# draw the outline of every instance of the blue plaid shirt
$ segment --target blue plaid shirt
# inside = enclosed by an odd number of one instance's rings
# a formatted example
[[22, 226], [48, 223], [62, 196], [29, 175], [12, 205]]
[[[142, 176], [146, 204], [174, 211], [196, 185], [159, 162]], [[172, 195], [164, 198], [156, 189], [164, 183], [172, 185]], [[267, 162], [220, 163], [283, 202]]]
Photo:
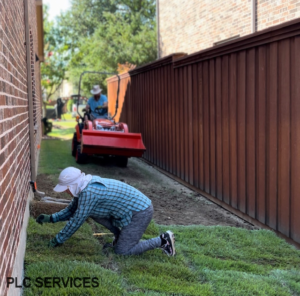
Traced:
[[120, 181], [94, 176], [86, 188], [81, 192], [79, 198], [75, 197], [69, 205], [63, 210], [52, 215], [53, 222], [64, 221], [69, 220], [63, 229], [57, 234], [56, 238], [59, 243], [62, 243], [72, 236], [86, 220], [89, 216], [103, 218], [111, 219], [113, 225], [117, 227], [123, 227], [127, 225], [131, 222], [132, 215], [132, 211], [143, 211], [151, 205], [151, 200], [135, 188]]

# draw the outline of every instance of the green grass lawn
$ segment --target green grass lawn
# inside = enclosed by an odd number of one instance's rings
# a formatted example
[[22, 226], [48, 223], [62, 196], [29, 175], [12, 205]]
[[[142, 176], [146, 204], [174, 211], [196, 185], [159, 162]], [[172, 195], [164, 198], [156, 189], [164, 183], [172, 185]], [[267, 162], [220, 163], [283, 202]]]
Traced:
[[75, 119], [76, 118], [72, 117], [72, 113], [67, 113], [63, 114], [64, 119], [67, 120], [74, 120], [75, 122]]
[[53, 121], [53, 123], [52, 123], [55, 127], [56, 129], [61, 130], [68, 128], [73, 128], [74, 130], [74, 128], [77, 124], [77, 123], [74, 118], [72, 121]]
[[71, 114], [66, 114], [63, 116], [70, 116], [65, 120], [70, 120], [68, 121], [52, 121], [53, 126], [52, 129], [51, 133], [48, 133], [48, 136], [57, 138], [65, 140], [71, 140], [75, 131], [75, 127], [77, 124], [77, 123], [74, 118], [70, 118], [71, 116]]
[[67, 166], [80, 167], [80, 165], [77, 165], [74, 158], [71, 154], [71, 141], [62, 140], [61, 138], [56, 140], [43, 140], [41, 144], [41, 150], [39, 164], [38, 174], [44, 174], [53, 175], [57, 179], [58, 176], [61, 170], [67, 167]]
[[[111, 249], [103, 253], [102, 245], [112, 239], [109, 235], [96, 239], [91, 233], [108, 231], [89, 219], [64, 245], [50, 250], [47, 245], [49, 240], [64, 226], [65, 222], [40, 225], [30, 218], [28, 229], [25, 275], [32, 279], [50, 277], [97, 278], [98, 287], [60, 287], [56, 284], [54, 288], [40, 288], [34, 285], [24, 290], [24, 295], [147, 295], [151, 296], [174, 295], [230, 295], [234, 296], [259, 295], [300, 295], [300, 252], [270, 231], [262, 230], [248, 230], [239, 228], [215, 226], [171, 226], [157, 225], [153, 220], [142, 238], [147, 239], [158, 235], [169, 228], [175, 233], [177, 254], [174, 258], [169, 258], [159, 250], [150, 251], [138, 256], [116, 256]], [[39, 173], [57, 177], [61, 169], [69, 165], [76, 166], [70, 152], [70, 141], [56, 140], [44, 140], [42, 146]]]

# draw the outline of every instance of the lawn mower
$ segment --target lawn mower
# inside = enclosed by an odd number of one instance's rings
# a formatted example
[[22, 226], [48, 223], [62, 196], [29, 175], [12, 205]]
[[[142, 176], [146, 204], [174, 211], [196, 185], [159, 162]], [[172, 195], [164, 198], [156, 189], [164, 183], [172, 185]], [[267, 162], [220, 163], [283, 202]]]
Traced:
[[[117, 113], [118, 108], [118, 104], [120, 84], [120, 79], [119, 75], [114, 73], [85, 71], [80, 75], [78, 97], [80, 96], [82, 76], [86, 74], [117, 75], [118, 79], [118, 86], [115, 113], [111, 118], [110, 116], [106, 119], [85, 120], [85, 114], [80, 113], [79, 108], [77, 108], [78, 115], [76, 119], [78, 123], [75, 128], [76, 130], [73, 137], [72, 144], [72, 154], [76, 159], [76, 163], [83, 163], [87, 162], [88, 156], [96, 155], [106, 157], [114, 157], [118, 166], [122, 167], [126, 167], [128, 162], [128, 157], [141, 157], [146, 149], [143, 143], [141, 133], [130, 133], [126, 123], [116, 123], [114, 119]], [[81, 111], [86, 112], [86, 109]]]

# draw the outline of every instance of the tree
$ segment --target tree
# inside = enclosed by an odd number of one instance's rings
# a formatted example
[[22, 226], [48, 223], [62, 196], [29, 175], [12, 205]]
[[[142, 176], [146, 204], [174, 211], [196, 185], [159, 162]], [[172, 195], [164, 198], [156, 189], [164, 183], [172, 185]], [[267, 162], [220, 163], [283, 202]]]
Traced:
[[45, 54], [45, 61], [41, 65], [41, 71], [42, 81], [41, 81], [43, 93], [46, 93], [46, 100], [48, 101], [52, 95], [56, 92], [66, 77], [66, 71], [68, 62], [70, 59], [69, 46], [66, 42], [66, 38], [65, 37], [60, 30], [58, 26], [55, 26], [54, 22], [49, 20], [48, 6], [44, 6], [44, 34], [45, 46], [44, 50]]
[[[80, 74], [85, 70], [94, 71], [99, 71], [116, 72], [119, 64], [131, 63], [138, 66], [152, 61], [156, 59], [156, 30], [155, 15], [156, 11], [155, 0], [72, 0], [72, 7], [70, 11], [60, 16], [59, 21], [62, 32], [68, 33], [72, 55], [68, 68], [69, 77], [77, 87]], [[93, 84], [100, 84], [105, 91], [106, 87], [105, 75], [100, 81], [98, 75], [91, 75], [84, 78], [83, 83], [84, 93], [88, 93]]]

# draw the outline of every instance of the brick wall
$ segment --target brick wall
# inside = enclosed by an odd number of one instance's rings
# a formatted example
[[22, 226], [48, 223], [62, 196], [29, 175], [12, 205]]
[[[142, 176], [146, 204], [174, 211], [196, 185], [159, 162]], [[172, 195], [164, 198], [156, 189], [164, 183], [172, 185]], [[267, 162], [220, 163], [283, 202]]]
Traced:
[[257, 29], [260, 30], [282, 23], [300, 17], [300, 0], [257, 0]]
[[[158, 0], [159, 6], [159, 37], [160, 57], [166, 56], [175, 52], [185, 52], [189, 54], [211, 47], [215, 43], [232, 37], [237, 35], [244, 36], [251, 33], [251, 14], [252, 0], [247, 0]], [[256, 0], [257, 7], [256, 12], [256, 25], [258, 31], [274, 25], [293, 19], [300, 17], [300, 0]]]
[[[23, 223], [23, 218], [27, 203], [28, 194], [30, 190], [29, 186], [29, 182], [31, 178], [30, 163], [30, 156], [28, 100], [27, 87], [27, 69], [25, 35], [25, 23], [24, 0], [1, 0], [0, 3], [0, 255], [0, 278], [3, 279], [11, 275], [19, 242], [19, 238]], [[39, 80], [39, 63], [34, 60], [32, 69], [33, 78], [35, 78], [36, 88], [36, 102], [35, 106], [36, 110], [36, 142], [40, 141], [40, 108], [39, 99], [40, 95]], [[32, 48], [37, 53], [35, 0], [29, 0], [29, 15], [30, 25], [32, 32]], [[1, 279], [0, 286], [0, 295], [6, 295], [5, 281]]]

